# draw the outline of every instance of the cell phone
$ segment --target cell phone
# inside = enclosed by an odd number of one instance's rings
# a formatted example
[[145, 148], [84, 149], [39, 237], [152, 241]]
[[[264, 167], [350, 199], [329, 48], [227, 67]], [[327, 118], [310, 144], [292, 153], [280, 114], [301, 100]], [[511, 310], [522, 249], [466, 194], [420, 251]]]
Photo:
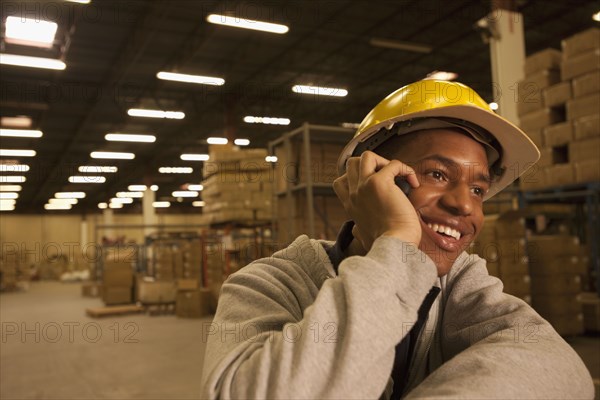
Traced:
[[397, 177], [394, 178], [395, 183], [402, 191], [406, 196], [408, 196], [410, 192], [411, 188], [410, 184], [405, 180], [402, 178], [397, 176]]

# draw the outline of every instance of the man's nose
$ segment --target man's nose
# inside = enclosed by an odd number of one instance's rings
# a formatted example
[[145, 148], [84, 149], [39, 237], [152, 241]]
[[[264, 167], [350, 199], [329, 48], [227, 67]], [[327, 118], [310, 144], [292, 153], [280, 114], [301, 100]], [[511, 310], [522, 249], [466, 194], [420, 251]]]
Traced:
[[469, 215], [473, 212], [474, 206], [474, 201], [473, 196], [471, 193], [471, 189], [468, 184], [462, 183], [456, 183], [449, 188], [442, 197], [441, 200], [442, 206], [455, 215]]

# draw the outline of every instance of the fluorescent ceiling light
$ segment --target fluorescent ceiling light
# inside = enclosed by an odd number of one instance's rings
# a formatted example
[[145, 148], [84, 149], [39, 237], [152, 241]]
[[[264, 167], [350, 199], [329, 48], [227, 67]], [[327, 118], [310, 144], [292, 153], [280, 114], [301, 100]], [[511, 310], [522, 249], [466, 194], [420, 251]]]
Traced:
[[0, 200], [0, 205], [4, 205], [13, 206], [16, 204], [16, 200], [12, 199], [3, 199], [5, 200]]
[[220, 86], [224, 84], [225, 80], [221, 78], [197, 75], [181, 74], [179, 73], [167, 72], [162, 71], [157, 73], [157, 78], [164, 80], [176, 81], [181, 82], [203, 84]]
[[109, 208], [114, 209], [118, 209], [123, 208], [123, 204], [121, 203], [109, 203]]
[[493, 102], [489, 103], [490, 108], [495, 111], [496, 110], [498, 110], [499, 106], [496, 102]]
[[227, 138], [215, 137], [210, 137], [207, 139], [207, 143], [209, 144], [218, 145], [225, 145], [228, 143], [228, 139]]
[[162, 118], [171, 119], [182, 119], [185, 117], [185, 113], [178, 111], [165, 111], [161, 110], [139, 109], [128, 109], [128, 115], [136, 117]]
[[197, 207], [204, 207], [205, 205], [205, 201], [193, 201], [192, 204], [192, 206]]
[[65, 1], [74, 3], [85, 4], [90, 4], [91, 2], [91, 0], [65, 0]]
[[60, 70], [64, 70], [66, 68], [66, 64], [60, 60], [47, 58], [34, 57], [0, 53], [0, 64], [46, 69]]
[[5, 29], [5, 35], [7, 42], [11, 42], [24, 45], [28, 45], [42, 47], [52, 47], [57, 29], [57, 24], [53, 22], [35, 19], [31, 19], [13, 16], [9, 16], [6, 18]]
[[27, 172], [31, 169], [28, 165], [22, 164], [0, 164], [0, 172], [18, 172], [20, 173]]
[[203, 189], [203, 185], [199, 184], [188, 184], [187, 186], [187, 190], [196, 191], [202, 191]]
[[70, 176], [67, 180], [71, 183], [102, 183], [106, 182], [106, 178], [103, 176], [96, 176], [88, 175], [86, 176]]
[[33, 157], [37, 154], [34, 150], [30, 150], [10, 149], [0, 149], [0, 156], [22, 157]]
[[48, 200], [48, 204], [68, 204], [73, 205], [78, 203], [78, 199], [75, 198], [69, 199], [52, 198]]
[[79, 166], [78, 168], [78, 172], [85, 173], [116, 173], [119, 169], [115, 166]]
[[72, 208], [72, 205], [68, 204], [48, 204], [50, 203], [46, 204], [45, 203], [44, 208], [47, 210], [68, 210]]
[[199, 194], [197, 191], [173, 191], [172, 194], [173, 197], [198, 197], [198, 193]]
[[291, 121], [287, 118], [265, 117], [245, 116], [243, 120], [247, 123], [258, 123], [262, 124], [283, 125], [289, 125]]
[[15, 210], [15, 205], [13, 204], [4, 204], [0, 202], [0, 211], [11, 211]]
[[0, 192], [0, 199], [17, 199], [19, 196], [19, 194], [15, 192]]
[[114, 203], [129, 204], [133, 203], [133, 199], [128, 197], [116, 197], [110, 199], [110, 203]]
[[234, 142], [235, 145], [242, 146], [246, 146], [250, 144], [250, 143], [249, 139], [235, 139]]
[[152, 203], [152, 204], [154, 208], [166, 208], [170, 207], [170, 202], [166, 201], [156, 201]]
[[156, 141], [156, 137], [153, 135], [129, 134], [110, 133], [105, 135], [105, 140], [110, 141], [134, 142], [152, 143]]
[[284, 25], [265, 22], [222, 15], [214, 14], [209, 14], [206, 19], [210, 23], [239, 28], [255, 30], [279, 34], [286, 34], [290, 29]]
[[146, 190], [148, 186], [144, 185], [139, 185], [133, 184], [135, 185], [129, 185], [128, 187], [128, 191], [136, 192], [137, 191], [142, 192]]
[[98, 208], [101, 209], [106, 209], [108, 206], [109, 205], [105, 202], [100, 202], [102, 203], [98, 203]]
[[60, 199], [76, 199], [85, 198], [86, 196], [85, 192], [56, 192], [54, 196], [55, 198]]
[[20, 185], [0, 185], [0, 192], [17, 192], [22, 190], [22, 186]]
[[358, 123], [354, 123], [344, 122], [340, 125], [344, 128], [356, 129], [361, 125]]
[[294, 85], [291, 90], [296, 93], [317, 95], [339, 97], [346, 97], [348, 93], [347, 89], [322, 87], [306, 85]]
[[417, 43], [401, 41], [385, 39], [381, 38], [372, 38], [369, 42], [370, 46], [379, 47], [400, 50], [402, 50], [426, 54], [431, 53], [433, 49], [432, 46]]
[[188, 161], [205, 161], [209, 160], [209, 155], [207, 154], [193, 154], [189, 153], [187, 154], [183, 154], [180, 156], [181, 160]]
[[592, 17], [593, 20], [600, 22], [600, 11], [595, 13], [594, 13]]
[[127, 192], [117, 192], [116, 195], [117, 198], [142, 198], [144, 195], [144, 193], [140, 191], [131, 191]]
[[9, 137], [32, 138], [39, 138], [43, 135], [42, 131], [38, 130], [34, 130], [12, 129], [0, 129], [0, 137]]
[[193, 173], [193, 168], [189, 167], [161, 167], [158, 169], [159, 173], [172, 174], [170, 173], [183, 174], [188, 174]]
[[451, 81], [457, 78], [458, 74], [453, 72], [441, 71], [437, 71], [437, 70], [430, 73], [426, 76], [425, 80], [434, 80]]
[[26, 177], [24, 176], [0, 176], [0, 183], [23, 183], [26, 181]]
[[134, 153], [122, 152], [110, 152], [96, 151], [91, 153], [90, 152], [90, 157], [96, 159], [126, 159], [130, 160], [135, 158], [135, 154]]
[[151, 185], [150, 188], [150, 190], [155, 192], [158, 191], [159, 188], [158, 185]]
[[275, 156], [266, 156], [265, 159], [266, 162], [277, 162], [278, 158]]
[[32, 126], [32, 121], [30, 117], [24, 116], [17, 116], [13, 117], [0, 117], [0, 125], [3, 126], [18, 128], [28, 128]]

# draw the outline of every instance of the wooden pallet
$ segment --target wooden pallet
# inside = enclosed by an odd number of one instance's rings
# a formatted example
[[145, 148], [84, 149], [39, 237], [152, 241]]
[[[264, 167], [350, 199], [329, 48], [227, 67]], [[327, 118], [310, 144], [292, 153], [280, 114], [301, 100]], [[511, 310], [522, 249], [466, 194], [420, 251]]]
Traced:
[[162, 315], [174, 315], [175, 313], [175, 303], [165, 303], [161, 304], [158, 304], [146, 305], [146, 309], [149, 315], [153, 316]]
[[86, 314], [91, 317], [98, 318], [112, 316], [126, 315], [131, 314], [140, 313], [144, 311], [144, 307], [136, 305], [124, 305], [120, 306], [112, 306], [92, 308], [86, 308]]

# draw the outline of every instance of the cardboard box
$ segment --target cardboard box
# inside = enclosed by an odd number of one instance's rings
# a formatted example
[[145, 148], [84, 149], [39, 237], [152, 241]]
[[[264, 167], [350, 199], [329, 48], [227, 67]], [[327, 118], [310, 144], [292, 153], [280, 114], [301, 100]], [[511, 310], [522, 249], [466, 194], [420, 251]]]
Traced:
[[595, 332], [600, 332], [600, 299], [597, 293], [588, 292], [586, 293], [582, 293], [580, 297], [582, 308], [584, 323], [584, 327], [586, 331]]
[[580, 183], [595, 182], [600, 181], [600, 158], [598, 159], [591, 159], [580, 161], [575, 161], [575, 182]]
[[581, 261], [581, 257], [577, 255], [565, 255], [552, 258], [530, 257], [529, 267], [531, 276], [551, 275], [552, 276], [558, 274], [586, 274], [586, 267]]
[[525, 132], [529, 138], [533, 141], [535, 145], [539, 148], [544, 146], [544, 142], [543, 127], [542, 129], [532, 130]]
[[545, 107], [553, 107], [565, 104], [567, 100], [572, 99], [572, 93], [571, 82], [567, 81], [556, 84], [542, 90], [543, 102]]
[[199, 281], [196, 279], [178, 279], [177, 282], [177, 289], [180, 290], [197, 290], [199, 287]]
[[555, 109], [545, 108], [544, 109], [520, 116], [520, 126], [523, 130], [527, 132], [540, 129], [553, 124], [564, 121], [564, 117], [561, 112]]
[[581, 97], [593, 93], [600, 92], [600, 71], [596, 70], [589, 73], [579, 76], [572, 80], [572, 85], [573, 97]]
[[102, 297], [105, 304], [108, 305], [125, 304], [132, 303], [132, 287], [128, 286], [108, 286], [104, 285], [102, 289]]
[[600, 148], [600, 137], [591, 138], [579, 141], [573, 142], [569, 145], [569, 159], [575, 162], [578, 162], [590, 159], [598, 159], [598, 152]]
[[176, 316], [184, 318], [200, 318], [211, 314], [210, 301], [210, 291], [207, 289], [197, 289], [199, 290], [183, 291], [177, 292], [176, 301]]
[[531, 261], [536, 262], [542, 262], [548, 260], [552, 260], [560, 256], [579, 256], [580, 252], [580, 242], [578, 238], [574, 236], [560, 235], [533, 235], [528, 238], [527, 249], [527, 253]]
[[575, 173], [573, 164], [569, 163], [567, 164], [558, 164], [548, 167], [547, 166], [546, 179], [546, 184], [549, 186], [560, 186], [574, 183], [575, 177]]
[[539, 294], [532, 297], [534, 309], [543, 317], [546, 315], [576, 315], [582, 313], [582, 305], [579, 297], [572, 294], [562, 295], [541, 295]]
[[495, 222], [495, 231], [497, 238], [502, 239], [507, 238], [505, 239], [517, 240], [521, 245], [522, 243], [521, 238], [525, 237], [526, 229], [525, 219], [520, 212], [516, 211], [514, 212], [507, 212], [500, 215]]
[[543, 275], [534, 276], [531, 280], [531, 292], [534, 298], [538, 294], [554, 295], [569, 294], [573, 294], [580, 293], [582, 289], [581, 286], [581, 278], [579, 275], [571, 274], [556, 274], [549, 276], [541, 276]]
[[518, 88], [519, 100], [526, 100], [532, 98], [533, 95], [540, 95], [541, 99], [541, 90], [560, 82], [560, 73], [559, 69], [546, 69], [527, 76], [518, 83]]
[[121, 245], [119, 246], [109, 247], [103, 248], [103, 256], [104, 262], [127, 262], [131, 264], [137, 262], [137, 253], [138, 247], [135, 245]]
[[570, 37], [563, 39], [561, 43], [563, 59], [568, 59], [575, 55], [589, 51], [593, 49], [600, 48], [600, 29], [594, 27], [578, 33]]
[[566, 110], [568, 120], [574, 120], [581, 117], [589, 115], [598, 115], [600, 108], [600, 93], [595, 93], [584, 96], [572, 99], [567, 101]]
[[569, 315], [570, 314], [560, 315], [551, 314], [544, 317], [552, 325], [559, 335], [564, 336], [573, 336], [582, 334], [584, 331], [583, 318], [583, 314]]
[[551, 48], [547, 48], [531, 55], [526, 58], [524, 68], [526, 76], [531, 75], [541, 70], [554, 69], [558, 69], [560, 66], [562, 55], [561, 51]]
[[600, 73], [600, 48], [596, 48], [596, 49], [574, 56], [563, 61], [561, 69], [561, 77], [564, 81], [586, 74], [586, 73], [596, 71], [596, 73]]
[[504, 285], [504, 292], [510, 294], [517, 296], [522, 295], [530, 294], [531, 290], [530, 286], [531, 280], [530, 276], [526, 274], [520, 275], [514, 274], [512, 275], [501, 276], [501, 279]]
[[528, 274], [528, 260], [527, 256], [524, 256], [519, 259], [515, 260], [509, 257], [505, 258], [501, 258], [499, 264], [499, 273], [501, 278], [503, 279], [511, 275], [518, 275], [520, 276]]
[[102, 284], [98, 282], [83, 282], [81, 287], [82, 289], [82, 296], [85, 297], [99, 297], [101, 296], [102, 288]]
[[575, 140], [580, 140], [600, 136], [600, 112], [595, 114], [586, 116], [578, 118], [573, 121], [574, 129], [574, 136]]
[[519, 186], [521, 190], [529, 191], [536, 190], [547, 187], [546, 174], [546, 167], [536, 164], [526, 171], [519, 179]]
[[540, 158], [536, 164], [538, 168], [541, 168], [553, 165], [553, 152], [551, 148], [545, 147], [541, 147], [540, 149], [539, 147], [540, 153]]
[[126, 286], [130, 287], [133, 286], [133, 272], [132, 268], [131, 263], [127, 262], [105, 262], [103, 266], [102, 277], [102, 281], [104, 285], [111, 286]]
[[547, 146], [552, 147], [559, 146], [567, 144], [573, 140], [573, 124], [569, 121], [565, 122], [554, 124], [544, 128], [543, 130], [544, 138], [544, 142]]
[[175, 302], [177, 289], [175, 282], [153, 281], [155, 280], [139, 279], [137, 287], [137, 297], [139, 302], [146, 304], [156, 304], [171, 303]]
[[534, 83], [527, 83], [525, 84], [530, 90], [522, 92], [517, 103], [517, 113], [519, 117], [521, 117], [527, 114], [543, 109], [545, 105], [544, 106], [542, 91], [536, 87]]

